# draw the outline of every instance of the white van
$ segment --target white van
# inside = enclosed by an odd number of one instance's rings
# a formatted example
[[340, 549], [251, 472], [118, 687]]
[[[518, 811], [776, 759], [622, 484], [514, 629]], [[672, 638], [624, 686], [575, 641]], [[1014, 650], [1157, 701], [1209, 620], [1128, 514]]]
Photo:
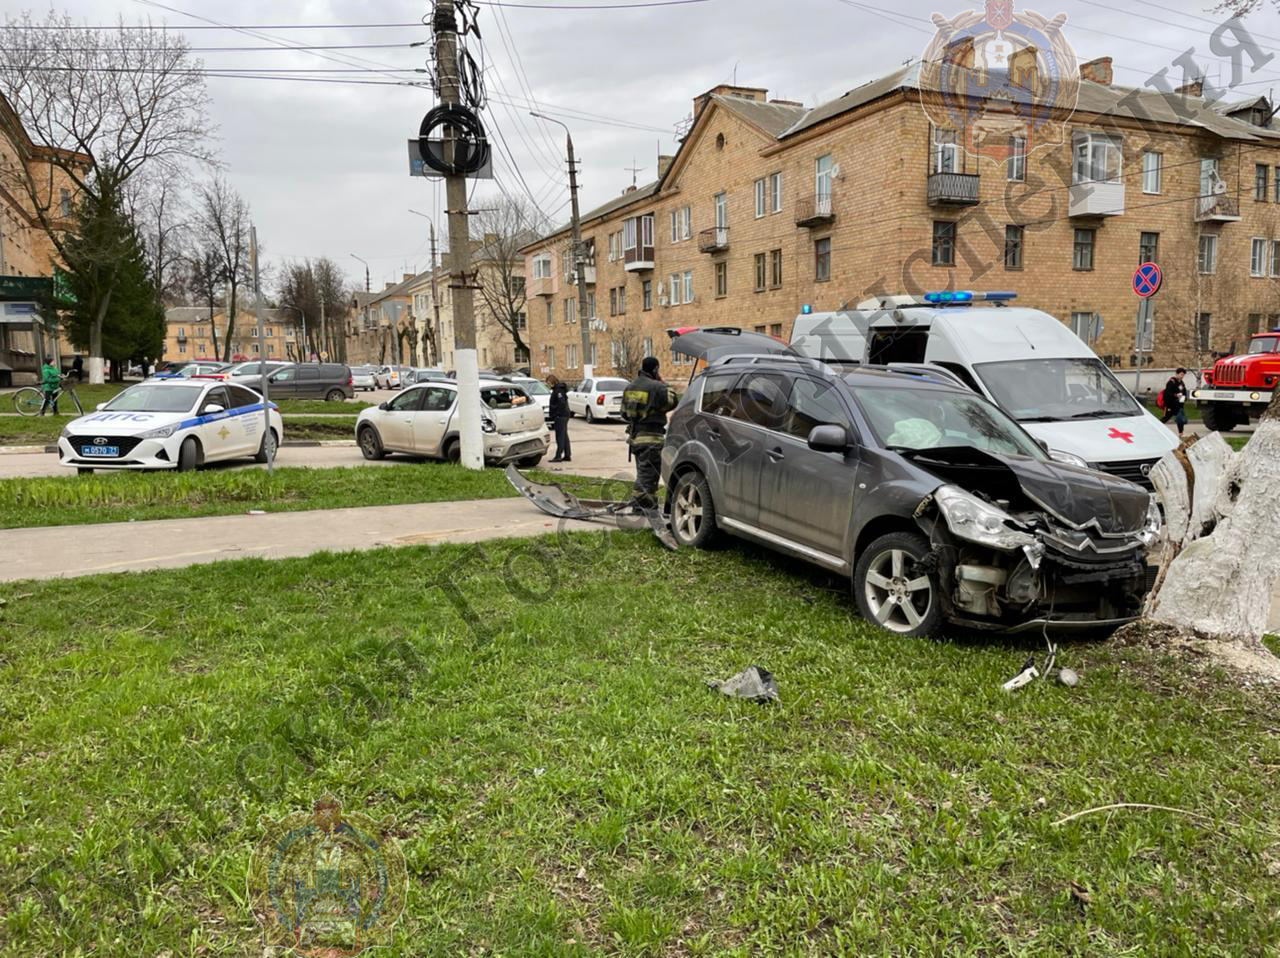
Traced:
[[1060, 321], [1039, 310], [1010, 306], [1014, 293], [972, 293], [964, 291], [877, 297], [847, 311], [797, 316], [790, 344], [799, 352], [828, 362], [897, 363], [929, 363], [945, 368], [1014, 417], [1060, 461], [1083, 464], [1150, 486], [1148, 475], [1153, 465], [1178, 443], [1177, 437], [1136, 401], [1091, 349]]

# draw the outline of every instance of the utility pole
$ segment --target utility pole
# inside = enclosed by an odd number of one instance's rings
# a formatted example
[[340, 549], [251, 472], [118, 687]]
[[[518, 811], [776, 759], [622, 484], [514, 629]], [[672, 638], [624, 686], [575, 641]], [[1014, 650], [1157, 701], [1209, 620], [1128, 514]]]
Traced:
[[270, 413], [271, 405], [269, 397], [269, 377], [266, 372], [264, 309], [259, 279], [258, 250], [255, 225], [250, 228], [250, 251], [258, 338], [260, 353], [260, 367], [263, 373], [260, 380], [263, 402], [264, 437], [263, 442], [267, 452], [267, 470], [270, 477], [272, 473], [275, 454], [275, 444], [272, 438]]
[[440, 324], [440, 308], [437, 283], [437, 265], [436, 234], [433, 220], [430, 227], [431, 251], [431, 280], [433, 311], [433, 333], [432, 337], [433, 357], [433, 363], [437, 366], [441, 365], [440, 346], [441, 329]]
[[[460, 462], [466, 469], [481, 470], [484, 465], [475, 323], [466, 181], [465, 174], [445, 175], [450, 254], [450, 288], [454, 290], [453, 305], [456, 373], [459, 401]], [[454, 0], [435, 0], [433, 23], [436, 41], [438, 81], [441, 101], [447, 105], [462, 105], [458, 59], [458, 37]], [[457, 131], [454, 127], [445, 127], [444, 158], [447, 163], [453, 164]]]
[[580, 327], [583, 379], [594, 378], [591, 360], [591, 332], [588, 317], [588, 298], [585, 279], [585, 247], [581, 240], [576, 162], [572, 138], [568, 126], [560, 121], [536, 112], [530, 112], [532, 116], [561, 125], [566, 131], [566, 146], [571, 202], [571, 254], [574, 266], [574, 276], [578, 292], [578, 319]]
[[322, 340], [327, 342], [329, 346], [330, 362], [334, 359], [332, 352], [332, 339], [327, 325], [326, 308], [326, 300], [322, 291], [320, 298], [321, 314], [321, 332]]

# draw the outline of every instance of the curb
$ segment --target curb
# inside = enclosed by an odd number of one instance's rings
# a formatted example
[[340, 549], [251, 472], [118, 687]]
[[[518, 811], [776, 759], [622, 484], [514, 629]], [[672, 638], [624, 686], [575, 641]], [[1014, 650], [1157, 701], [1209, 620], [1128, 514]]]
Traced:
[[[356, 447], [357, 443], [353, 440], [286, 440], [279, 444], [281, 448], [291, 447], [295, 448], [324, 447]], [[57, 454], [59, 448], [55, 445], [28, 445], [26, 446], [0, 446], [0, 455], [39, 454]]]
[[29, 445], [27, 446], [0, 446], [0, 455], [11, 454], [9, 455], [57, 452], [57, 446], [47, 446]]

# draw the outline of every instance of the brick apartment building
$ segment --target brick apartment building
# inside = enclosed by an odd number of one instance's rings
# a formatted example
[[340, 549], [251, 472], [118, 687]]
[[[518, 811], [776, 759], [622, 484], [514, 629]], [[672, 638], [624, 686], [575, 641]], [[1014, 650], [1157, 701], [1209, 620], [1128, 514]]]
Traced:
[[[909, 65], [815, 108], [769, 99], [762, 89], [721, 85], [694, 100], [694, 123], [673, 158], [660, 157], [658, 181], [626, 192], [582, 217], [596, 372], [614, 371], [618, 356], [652, 352], [671, 364], [665, 329], [688, 325], [734, 325], [788, 338], [792, 320], [806, 304], [821, 312], [859, 303], [873, 292], [914, 292], [945, 288], [1015, 290], [1022, 305], [1043, 309], [1071, 326], [1114, 368], [1135, 366], [1136, 300], [1129, 283], [1138, 263], [1153, 258], [1165, 270], [1165, 286], [1155, 300], [1155, 329], [1146, 364], [1193, 364], [1242, 344], [1251, 331], [1280, 324], [1280, 129], [1263, 97], [1213, 109], [1193, 84], [1171, 97], [1114, 86], [1109, 57], [1082, 65], [1078, 99], [1057, 145], [1010, 139], [1013, 157], [1003, 163], [977, 159], [958, 147], [954, 133], [934, 127], [921, 104], [920, 63]], [[567, 226], [525, 247], [534, 375], [581, 376], [580, 336]], [[1008, 102], [986, 101], [990, 112], [1008, 111]]]
[[[166, 309], [166, 334], [163, 358], [172, 361], [203, 359], [219, 360], [223, 354], [227, 324], [226, 312], [220, 309], [215, 312], [211, 323], [208, 307], [182, 306]], [[252, 307], [239, 307], [236, 312], [236, 322], [232, 340], [232, 356], [244, 360], [262, 358], [288, 360], [300, 360], [298, 345], [301, 341], [296, 311], [285, 309], [264, 309], [264, 337], [259, 340], [256, 315]], [[216, 351], [213, 333], [216, 327]]]

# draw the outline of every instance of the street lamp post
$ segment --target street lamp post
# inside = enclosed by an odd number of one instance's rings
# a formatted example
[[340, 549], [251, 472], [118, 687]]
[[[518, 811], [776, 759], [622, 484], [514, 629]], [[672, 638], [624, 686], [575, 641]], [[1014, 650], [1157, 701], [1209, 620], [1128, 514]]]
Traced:
[[367, 261], [353, 253], [350, 255], [365, 266], [366, 282], [366, 293], [369, 293], [371, 287], [369, 265]]
[[431, 261], [430, 266], [433, 310], [434, 318], [432, 326], [432, 342], [435, 355], [432, 360], [438, 365], [441, 361], [439, 301], [437, 286], [436, 251], [436, 236], [434, 220], [431, 216], [416, 210], [408, 209], [409, 213], [428, 219], [430, 227]]
[[305, 311], [295, 305], [286, 303], [281, 303], [281, 308], [287, 308], [296, 310], [299, 314], [301, 318], [302, 328], [302, 345], [299, 354], [303, 362], [307, 361], [307, 356], [306, 352], [307, 346], [306, 321]]
[[571, 232], [573, 247], [574, 276], [578, 291], [578, 318], [580, 326], [583, 379], [592, 378], [590, 325], [587, 313], [587, 293], [585, 279], [585, 261], [583, 245], [581, 240], [576, 165], [573, 143], [569, 128], [565, 123], [532, 110], [530, 115], [561, 126], [566, 132], [566, 146], [571, 204]]

